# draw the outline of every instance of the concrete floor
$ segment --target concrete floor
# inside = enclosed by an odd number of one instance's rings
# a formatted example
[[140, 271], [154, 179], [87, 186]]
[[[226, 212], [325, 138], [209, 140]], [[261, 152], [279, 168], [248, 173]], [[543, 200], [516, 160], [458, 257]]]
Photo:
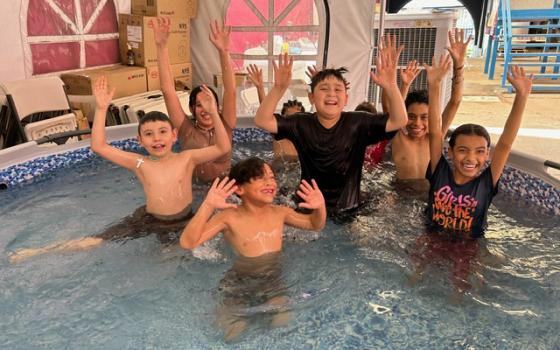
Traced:
[[[503, 128], [513, 102], [514, 95], [501, 88], [500, 83], [501, 78], [498, 72], [494, 80], [489, 80], [483, 72], [484, 64], [484, 58], [470, 58], [467, 63], [465, 73], [465, 82], [464, 97], [459, 110], [452, 125], [459, 125], [465, 123], [476, 123], [488, 127], [490, 132], [493, 128]], [[551, 161], [560, 162], [560, 93], [533, 92], [529, 98], [523, 119], [520, 132], [514, 144], [514, 149], [526, 153]], [[499, 135], [491, 134], [493, 142], [498, 140]], [[522, 136], [534, 132], [538, 136]], [[524, 129], [547, 129], [545, 130], [522, 130]]]

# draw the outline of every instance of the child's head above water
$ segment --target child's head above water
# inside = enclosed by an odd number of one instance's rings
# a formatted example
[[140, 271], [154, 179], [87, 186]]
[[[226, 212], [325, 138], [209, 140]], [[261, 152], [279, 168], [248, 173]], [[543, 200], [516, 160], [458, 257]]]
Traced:
[[283, 104], [281, 112], [282, 117], [283, 116], [289, 116], [293, 114], [301, 112], [305, 112], [305, 109], [301, 101], [299, 101], [296, 99], [292, 100], [289, 100]]
[[173, 126], [168, 116], [162, 112], [156, 111], [152, 111], [141, 117], [138, 126], [138, 140], [143, 147], [147, 150], [150, 155], [161, 157], [172, 151], [173, 145], [177, 139], [177, 130], [173, 128]]
[[309, 93], [309, 100], [315, 107], [319, 119], [336, 121], [340, 117], [342, 112], [348, 101], [347, 86], [348, 83], [342, 74], [347, 72], [346, 68], [342, 67], [337, 69], [330, 68], [318, 72], [312, 77], [311, 84], [311, 93]]
[[454, 130], [450, 137], [448, 154], [453, 163], [454, 168], [462, 177], [469, 178], [474, 178], [484, 169], [485, 164], [489, 157], [489, 152], [491, 140], [487, 130], [482, 126], [475, 124], [463, 124]]
[[411, 137], [416, 138], [420, 138], [426, 136], [428, 132], [428, 107], [429, 99], [427, 90], [415, 90], [408, 94], [405, 101], [408, 117], [408, 121], [406, 127], [407, 134]]
[[237, 163], [231, 168], [229, 176], [230, 179], [235, 179], [238, 189], [235, 193], [243, 199], [259, 200], [271, 204], [276, 194], [277, 186], [274, 173], [269, 165], [261, 159], [256, 157], [251, 157]]

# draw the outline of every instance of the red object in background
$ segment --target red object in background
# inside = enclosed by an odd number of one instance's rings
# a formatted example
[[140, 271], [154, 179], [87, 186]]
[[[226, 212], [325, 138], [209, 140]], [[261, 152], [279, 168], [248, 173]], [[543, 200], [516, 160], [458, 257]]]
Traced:
[[[76, 2], [72, 0], [29, 0], [27, 11], [27, 42], [30, 47], [33, 75], [82, 68], [80, 67], [81, 55], [85, 55], [86, 67], [119, 63], [120, 59], [118, 43], [118, 25], [116, 8], [113, 0], [107, 0], [103, 7], [98, 9], [101, 4], [99, 0], [80, 0]], [[82, 42], [85, 50], [79, 49]], [[76, 17], [81, 12], [81, 18]], [[105, 37], [97, 36], [102, 33]]]

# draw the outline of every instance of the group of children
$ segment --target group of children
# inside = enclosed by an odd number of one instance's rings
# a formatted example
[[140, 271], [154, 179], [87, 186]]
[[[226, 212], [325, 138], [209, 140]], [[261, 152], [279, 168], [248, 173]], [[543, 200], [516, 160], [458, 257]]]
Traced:
[[[293, 58], [284, 53], [274, 64], [274, 84], [266, 94], [261, 73], [255, 65], [248, 68], [250, 78], [257, 87], [261, 103], [255, 117], [256, 125], [272, 134], [279, 143], [274, 147], [280, 156], [298, 159], [301, 166], [301, 183], [297, 191], [298, 209], [274, 204], [277, 186], [273, 169], [260, 158], [248, 158], [230, 167], [232, 131], [236, 124], [235, 80], [229, 52], [230, 30], [212, 22], [210, 40], [219, 52], [223, 81], [223, 104], [220, 111], [215, 91], [203, 85], [192, 90], [189, 102], [192, 120], [186, 116], [175, 93], [168, 55], [169, 19], [159, 17], [153, 26], [157, 47], [161, 86], [169, 116], [158, 112], [147, 113], [138, 124], [138, 142], [147, 150], [147, 156], [121, 150], [107, 144], [105, 137], [105, 115], [114, 91], [108, 90], [105, 77], [96, 81], [93, 90], [97, 105], [92, 132], [91, 148], [95, 153], [133, 172], [143, 186], [146, 204], [130, 217], [99, 235], [37, 249], [23, 249], [12, 254], [13, 261], [50, 251], [90, 248], [107, 239], [130, 237], [138, 232], [180, 231], [179, 242], [182, 248], [191, 249], [221, 233], [237, 254], [244, 258], [257, 258], [281, 252], [284, 224], [318, 232], [324, 227], [328, 213], [335, 216], [353, 213], [365, 201], [360, 189], [362, 169], [368, 145], [384, 146], [389, 139], [397, 180], [406, 183], [428, 181], [428, 221], [436, 228], [478, 236], [483, 234], [488, 210], [520, 124], [524, 107], [531, 89], [532, 79], [525, 74], [522, 68], [512, 67], [508, 79], [515, 89], [516, 97], [502, 135], [494, 148], [490, 166], [485, 166], [490, 157], [490, 137], [482, 126], [471, 124], [462, 125], [452, 132], [446, 159], [443, 152], [444, 138], [461, 101], [464, 63], [468, 42], [460, 29], [449, 35], [449, 54], [433, 60], [432, 65], [424, 64], [428, 79], [428, 91], [407, 91], [420, 69], [415, 60], [400, 72], [402, 85], [397, 86], [397, 63], [403, 47], [397, 47], [395, 37], [385, 37], [379, 48], [375, 71], [371, 73], [371, 80], [383, 89], [383, 114], [374, 114], [363, 109], [346, 113], [348, 83], [344, 77], [345, 68], [312, 70], [309, 98], [316, 112], [305, 112], [301, 104], [289, 101], [280, 115], [274, 113], [291, 81]], [[212, 183], [207, 195], [194, 214], [191, 208], [193, 177]], [[440, 107], [441, 83], [451, 69], [453, 73], [451, 99], [442, 113]], [[226, 329], [235, 336], [246, 325], [237, 319]], [[242, 200], [238, 206], [227, 201], [234, 194]], [[182, 151], [176, 154], [171, 149], [178, 138]]]

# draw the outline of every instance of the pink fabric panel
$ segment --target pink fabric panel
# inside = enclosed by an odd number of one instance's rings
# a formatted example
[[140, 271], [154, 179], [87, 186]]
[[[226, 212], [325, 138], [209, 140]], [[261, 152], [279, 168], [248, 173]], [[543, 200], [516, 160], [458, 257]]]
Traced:
[[[118, 23], [116, 13], [116, 9], [113, 1], [109, 0], [105, 5], [88, 33], [90, 34], [114, 33], [118, 32]], [[82, 0], [82, 10], [84, 25], [88, 22], [99, 1], [97, 0]]]
[[86, 66], [88, 67], [118, 63], [120, 63], [120, 59], [119, 46], [118, 39], [112, 39], [110, 40], [88, 41], [85, 46], [86, 58]]
[[31, 44], [31, 48], [33, 67], [33, 74], [41, 74], [60, 71], [80, 68], [80, 45], [76, 42], [70, 42], [66, 43]]
[[[28, 35], [31, 36], [66, 35], [70, 35], [75, 34], [65, 22], [61, 18], [59, 14], [55, 13], [53, 9], [43, 0], [30, 0], [28, 9], [27, 26]], [[68, 6], [63, 7], [69, 11], [71, 2], [72, 15], [69, 19], [73, 19], [73, 2], [70, 0], [58, 0], [59, 3], [67, 3]]]

